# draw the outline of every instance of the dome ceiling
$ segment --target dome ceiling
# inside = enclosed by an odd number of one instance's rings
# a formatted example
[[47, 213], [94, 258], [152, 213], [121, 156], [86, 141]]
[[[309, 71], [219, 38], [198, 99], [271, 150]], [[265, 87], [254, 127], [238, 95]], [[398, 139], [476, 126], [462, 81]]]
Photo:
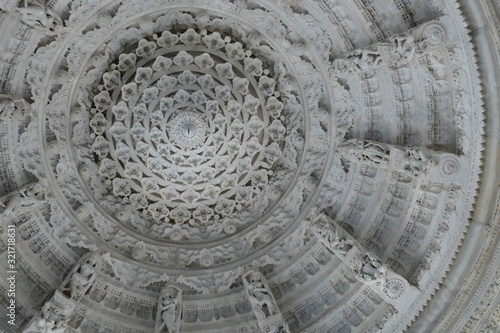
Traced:
[[[498, 29], [476, 30], [498, 19], [484, 10], [489, 2], [459, 4], [449, 0], [373, 1], [146, 0], [142, 1], [97, 1], [3, 2], [1, 17], [1, 104], [0, 215], [5, 274], [15, 274], [15, 320], [0, 325], [7, 332], [403, 332], [479, 332], [498, 329], [496, 275], [498, 173], [495, 167], [497, 137], [490, 138], [500, 124], [495, 109], [496, 92], [484, 88], [498, 69], [494, 45], [484, 40], [497, 38]], [[4, 279], [1, 284], [6, 319], [12, 285]], [[6, 261], [14, 248], [15, 262]]]

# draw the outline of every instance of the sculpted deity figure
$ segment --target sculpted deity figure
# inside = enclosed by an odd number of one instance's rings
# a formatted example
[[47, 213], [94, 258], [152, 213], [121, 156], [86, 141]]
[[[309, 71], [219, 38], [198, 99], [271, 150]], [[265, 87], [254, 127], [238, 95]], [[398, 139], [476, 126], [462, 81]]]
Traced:
[[407, 64], [412, 60], [416, 50], [415, 45], [415, 38], [411, 34], [407, 34], [402, 36], [398, 36], [393, 39], [393, 43], [391, 53], [399, 59], [394, 59], [398, 66], [401, 66]]
[[257, 318], [258, 324], [262, 332], [271, 333], [289, 333], [288, 325], [286, 323], [280, 311], [272, 293], [269, 285], [263, 274], [258, 271], [251, 270], [242, 276], [244, 287], [255, 316]]
[[47, 32], [54, 32], [63, 25], [62, 20], [57, 14], [42, 4], [33, 1], [29, 5], [27, 0], [24, 1], [24, 6], [16, 8], [15, 14], [25, 23], [29, 25], [38, 30], [41, 30]]
[[69, 295], [73, 300], [78, 301], [85, 295], [92, 285], [102, 265], [102, 260], [99, 254], [95, 253], [89, 253], [83, 257], [77, 265], [73, 268], [72, 272], [63, 285], [62, 292], [69, 292]]
[[247, 277], [248, 283], [245, 284], [245, 287], [249, 296], [250, 301], [258, 311], [258, 319], [262, 320], [275, 314], [274, 300], [262, 274], [259, 272], [252, 271]]
[[384, 162], [387, 162], [389, 158], [389, 152], [385, 150], [383, 146], [376, 144], [372, 142], [365, 142], [363, 146], [363, 150], [360, 155], [360, 156], [363, 160], [367, 160], [372, 162], [376, 164], [380, 164]]
[[60, 308], [51, 302], [49, 301], [43, 306], [42, 311], [46, 326], [50, 326], [50, 324], [54, 327], [59, 327], [64, 324], [65, 324], [65, 319], [63, 314], [64, 310]]
[[344, 156], [351, 159], [355, 159], [361, 162], [365, 162], [377, 165], [389, 163], [390, 151], [381, 144], [375, 142], [363, 140], [355, 139], [351, 140], [347, 140], [340, 148], [340, 149]]
[[288, 325], [273, 325], [273, 326], [269, 328], [266, 332], [267, 333], [287, 333], [291, 332], [289, 330]]
[[379, 52], [374, 50], [366, 49], [361, 49], [355, 51], [352, 57], [350, 57], [351, 61], [356, 64], [360, 71], [364, 72], [372, 69], [376, 67], [382, 60]]
[[41, 314], [34, 317], [29, 325], [25, 330], [27, 333], [60, 333], [64, 332], [70, 319], [70, 315], [74, 310], [76, 306], [76, 302], [66, 296], [57, 289], [52, 296], [43, 306], [41, 310]]
[[386, 274], [387, 270], [387, 266], [383, 263], [371, 253], [366, 253], [363, 259], [359, 262], [357, 266], [354, 270], [354, 274], [356, 278], [360, 281], [364, 283], [373, 283], [380, 284], [385, 287]]
[[52, 321], [48, 321], [42, 318], [36, 322], [36, 325], [39, 333], [61, 333], [65, 331], [66, 327], [65, 325], [64, 325], [60, 327], [56, 327], [55, 323]]
[[164, 332], [173, 333], [178, 333], [179, 329], [181, 310], [182, 296], [181, 291], [173, 287], [167, 287], [162, 290], [160, 296], [158, 314], [160, 318], [159, 324], [155, 330], [155, 333], [160, 333]]
[[446, 73], [447, 69], [445, 65], [439, 61], [437, 57], [431, 54], [428, 58], [428, 66], [432, 72], [433, 75], [436, 79], [441, 80], [446, 78]]
[[391, 168], [404, 172], [412, 176], [421, 176], [427, 173], [434, 165], [431, 152], [424, 148], [408, 148], [396, 146], [392, 146], [367, 140], [352, 139], [339, 146], [339, 151], [343, 158], [353, 161], [358, 161], [364, 164], [369, 164], [380, 167]]
[[378, 66], [382, 59], [380, 54], [378, 51], [365, 48], [367, 49], [358, 49], [354, 51], [349, 55], [345, 58], [341, 59], [336, 59], [333, 63], [333, 70], [335, 74], [340, 75], [348, 75], [352, 74], [356, 72], [363, 72], [371, 70]]

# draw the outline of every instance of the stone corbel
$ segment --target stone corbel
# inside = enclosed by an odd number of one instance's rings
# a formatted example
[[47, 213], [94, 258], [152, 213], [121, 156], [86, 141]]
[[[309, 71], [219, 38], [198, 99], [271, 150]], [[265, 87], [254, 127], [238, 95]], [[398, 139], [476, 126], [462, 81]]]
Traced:
[[404, 147], [367, 140], [352, 139], [346, 141], [339, 146], [338, 150], [342, 158], [362, 164], [374, 166], [385, 169], [403, 172], [411, 176], [438, 179], [445, 182], [456, 182], [460, 183], [460, 179], [467, 179], [467, 177], [460, 177], [469, 172], [461, 167], [466, 165], [467, 156], [459, 156], [454, 154], [441, 152], [419, 147]]
[[63, 27], [63, 22], [59, 15], [43, 4], [33, 0], [25, 0], [16, 7], [12, 9], [11, 13], [18, 18], [24, 23], [32, 27], [37, 30], [39, 30], [46, 34], [55, 34], [59, 29]]
[[73, 269], [70, 275], [67, 276], [59, 290], [68, 297], [78, 302], [89, 291], [102, 267], [103, 263], [101, 255], [96, 252], [90, 252], [82, 256]]
[[66, 278], [59, 289], [55, 291], [50, 300], [46, 302], [42, 308], [41, 315], [34, 317], [28, 325], [24, 332], [27, 333], [60, 333], [64, 332], [74, 310], [81, 299], [90, 289], [98, 273], [102, 267], [102, 258], [100, 254], [96, 252], [91, 252], [82, 256], [75, 265], [72, 271]]
[[310, 229], [323, 245], [342, 260], [351, 270], [353, 274], [359, 281], [373, 289], [376, 293], [400, 312], [404, 312], [410, 303], [408, 299], [412, 300], [416, 298], [420, 295], [420, 291], [409, 283], [406, 279], [393, 271], [374, 254], [368, 251], [341, 227], [326, 215], [320, 214], [310, 224]]
[[334, 76], [345, 77], [361, 72], [373, 71], [379, 67], [386, 65], [392, 68], [396, 69], [415, 61], [415, 54], [421, 53], [425, 49], [429, 47], [434, 48], [440, 47], [446, 40], [446, 34], [444, 29], [436, 20], [432, 23], [427, 23], [409, 30], [404, 34], [393, 36], [384, 41], [369, 45], [363, 49], [357, 49], [352, 51], [342, 58], [338, 58], [333, 61], [330, 70]]
[[277, 303], [272, 293], [269, 285], [262, 273], [250, 270], [242, 276], [244, 287], [261, 330], [266, 333], [289, 333], [288, 325], [286, 323], [283, 316], [280, 311]]

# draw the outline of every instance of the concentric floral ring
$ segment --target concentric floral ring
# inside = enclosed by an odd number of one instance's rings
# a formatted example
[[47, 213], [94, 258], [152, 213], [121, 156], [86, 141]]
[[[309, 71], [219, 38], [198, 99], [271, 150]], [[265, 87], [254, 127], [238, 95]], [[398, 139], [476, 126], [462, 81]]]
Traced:
[[[137, 210], [152, 218], [155, 224], [170, 223], [188, 223], [194, 226], [233, 217], [237, 214], [257, 216], [262, 215], [266, 207], [259, 197], [265, 196], [269, 186], [281, 189], [287, 185], [273, 177], [273, 168], [278, 165], [284, 149], [286, 132], [281, 97], [283, 90], [258, 58], [240, 42], [233, 42], [229, 35], [223, 39], [219, 32], [198, 31], [190, 28], [184, 31], [170, 30], [139, 40], [133, 53], [122, 53], [102, 76], [101, 92], [94, 97], [90, 126], [95, 137], [92, 149], [98, 157], [97, 164], [100, 174], [112, 182], [114, 194]], [[290, 174], [296, 170], [286, 170]]]
[[[226, 13], [200, 7], [176, 11], [176, 5], [168, 5], [156, 12], [143, 12], [132, 21], [99, 26], [96, 33], [90, 31], [67, 45], [72, 45], [63, 57], [69, 74], [76, 78], [65, 82], [54, 95], [47, 113], [48, 127], [69, 150], [62, 150], [53, 175], [65, 190], [60, 196], [90, 238], [101, 240], [114, 251], [136, 261], [129, 247], [141, 238], [156, 255], [145, 256], [142, 261], [172, 269], [195, 268], [206, 269], [200, 258], [212, 257], [210, 267], [242, 260], [251, 260], [250, 255], [289, 233], [309, 207], [331, 159], [329, 143], [332, 135], [332, 120], [326, 111], [331, 101], [323, 73], [314, 60], [319, 56], [304, 53], [301, 34], [288, 35], [285, 23], [270, 14], [261, 26], [234, 14], [244, 10], [248, 17], [263, 17], [261, 9], [226, 3]], [[56, 115], [63, 112], [63, 104], [72, 108], [67, 123]], [[96, 45], [90, 54], [85, 47]], [[267, 237], [257, 237], [263, 231]]]

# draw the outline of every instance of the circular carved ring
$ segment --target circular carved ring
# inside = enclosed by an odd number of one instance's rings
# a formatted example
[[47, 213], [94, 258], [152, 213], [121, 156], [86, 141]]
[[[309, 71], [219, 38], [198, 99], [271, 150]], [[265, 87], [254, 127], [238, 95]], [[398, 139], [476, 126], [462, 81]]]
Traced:
[[442, 177], [450, 177], [456, 175], [459, 171], [460, 167], [460, 163], [457, 159], [450, 156], [445, 156], [447, 157], [442, 158], [439, 164], [439, 173], [440, 173]]
[[403, 282], [397, 279], [392, 279], [388, 280], [385, 287], [384, 291], [385, 295], [391, 299], [396, 299], [400, 297], [404, 292], [405, 287], [404, 286]]
[[445, 40], [445, 35], [446, 37], [445, 31], [442, 26], [441, 26], [437, 24], [431, 24], [424, 29], [423, 34], [424, 39], [427, 44], [432, 47], [437, 47], [441, 45]]

